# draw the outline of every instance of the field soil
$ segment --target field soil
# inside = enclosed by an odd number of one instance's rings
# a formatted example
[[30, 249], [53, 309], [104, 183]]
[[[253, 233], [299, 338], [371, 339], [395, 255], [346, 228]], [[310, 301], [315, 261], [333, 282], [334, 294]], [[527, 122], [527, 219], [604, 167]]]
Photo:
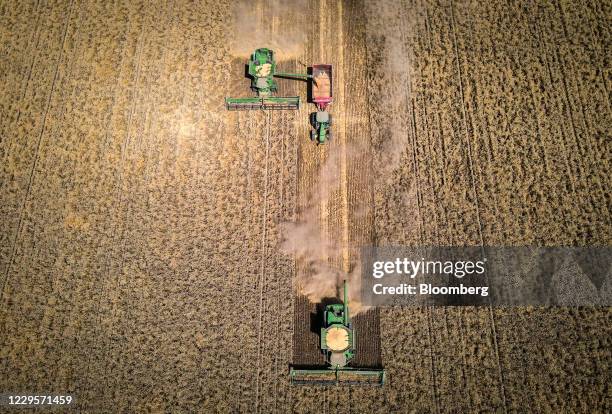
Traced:
[[[340, 279], [359, 275], [359, 246], [375, 245], [608, 246], [612, 243], [610, 57], [612, 7], [608, 2], [563, 0], [530, 2], [417, 0], [175, 1], [4, 1], [0, 7], [0, 393], [73, 394], [80, 412], [322, 413], [610, 412], [611, 308], [394, 307], [362, 310], [353, 318], [358, 336], [356, 365], [386, 367], [385, 387], [297, 387], [289, 384], [289, 365], [323, 365], [316, 325], [321, 301], [337, 296]], [[252, 96], [244, 68], [250, 51], [267, 45], [275, 49], [282, 72], [302, 72], [315, 63], [333, 64], [332, 141], [321, 146], [311, 142], [306, 82], [280, 79], [278, 96], [302, 96], [300, 110], [227, 112], [223, 98]], [[352, 287], [351, 299], [357, 312], [356, 287]]]

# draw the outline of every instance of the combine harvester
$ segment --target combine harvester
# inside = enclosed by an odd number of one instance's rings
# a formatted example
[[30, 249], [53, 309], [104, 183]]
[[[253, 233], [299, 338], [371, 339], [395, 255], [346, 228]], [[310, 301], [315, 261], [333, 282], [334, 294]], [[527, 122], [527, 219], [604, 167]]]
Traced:
[[244, 98], [225, 98], [227, 110], [297, 110], [300, 106], [300, 96], [288, 97], [278, 97], [272, 95], [277, 92], [278, 86], [274, 77], [280, 77], [294, 79], [301, 79], [305, 80], [312, 79], [312, 75], [306, 74], [276, 73], [276, 63], [274, 59], [274, 52], [267, 48], [259, 48], [252, 54], [248, 64], [248, 75], [251, 79], [251, 88], [257, 95], [256, 97]]
[[321, 328], [320, 347], [325, 356], [328, 368], [311, 368], [303, 369], [291, 367], [290, 374], [292, 384], [311, 385], [328, 385], [333, 384], [340, 385], [344, 384], [351, 385], [383, 385], [385, 380], [385, 369], [368, 369], [353, 367], [348, 365], [355, 355], [355, 332], [349, 317], [348, 298], [348, 286], [345, 280], [344, 285], [344, 300], [342, 304], [335, 304], [327, 305], [324, 314], [323, 328]]

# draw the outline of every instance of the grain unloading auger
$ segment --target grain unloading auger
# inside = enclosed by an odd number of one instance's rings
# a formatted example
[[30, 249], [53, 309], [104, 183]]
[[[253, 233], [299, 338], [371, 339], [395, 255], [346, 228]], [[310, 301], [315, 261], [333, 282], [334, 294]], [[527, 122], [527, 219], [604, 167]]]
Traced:
[[300, 106], [300, 96], [288, 97], [282, 97], [272, 96], [277, 92], [278, 86], [275, 77], [279, 77], [297, 79], [311, 79], [313, 75], [304, 74], [280, 73], [276, 72], [276, 63], [274, 59], [274, 52], [266, 48], [259, 48], [252, 54], [248, 64], [247, 74], [251, 79], [251, 89], [256, 93], [257, 97], [241, 98], [225, 98], [227, 110], [297, 110]]
[[292, 384], [309, 385], [329, 385], [333, 384], [342, 385], [383, 385], [385, 380], [385, 371], [381, 369], [366, 369], [354, 367], [349, 365], [356, 352], [356, 339], [355, 332], [349, 316], [348, 299], [348, 286], [346, 280], [343, 287], [344, 295], [343, 304], [330, 304], [325, 307], [323, 325], [321, 329], [320, 344], [320, 349], [324, 353], [326, 362], [328, 364], [327, 368], [303, 368], [291, 367], [290, 374]]

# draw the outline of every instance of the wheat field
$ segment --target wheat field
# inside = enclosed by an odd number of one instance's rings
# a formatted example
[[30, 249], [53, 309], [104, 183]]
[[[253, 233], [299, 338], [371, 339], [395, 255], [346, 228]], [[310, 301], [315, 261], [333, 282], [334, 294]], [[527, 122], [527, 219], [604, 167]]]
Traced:
[[[531, 2], [434, 0], [76, 1], [5, 1], [0, 3], [0, 393], [71, 393], [79, 412], [172, 413], [339, 413], [610, 412], [611, 308], [388, 308], [364, 310], [355, 317], [358, 365], [386, 367], [387, 383], [381, 388], [296, 387], [289, 384], [289, 365], [323, 363], [313, 322], [318, 298], [333, 292], [337, 279], [358, 273], [358, 247], [376, 245], [609, 246], [611, 242], [610, 97], [610, 2], [545, 0]], [[226, 112], [223, 98], [251, 96], [244, 69], [250, 50], [267, 46], [276, 49], [281, 70], [300, 73], [315, 62], [334, 65], [333, 141], [319, 147], [310, 141], [306, 82], [279, 79], [279, 95], [303, 97], [299, 111]]]

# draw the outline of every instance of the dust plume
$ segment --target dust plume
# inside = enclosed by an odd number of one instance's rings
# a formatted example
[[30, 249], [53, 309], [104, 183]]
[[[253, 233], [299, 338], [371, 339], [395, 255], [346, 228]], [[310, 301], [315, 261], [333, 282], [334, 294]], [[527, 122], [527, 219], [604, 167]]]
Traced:
[[377, 128], [372, 128], [372, 144], [374, 148], [374, 164], [379, 181], [377, 185], [391, 185], [395, 179], [394, 173], [406, 162], [408, 156], [407, 151], [410, 141], [411, 78], [413, 68], [409, 46], [411, 37], [414, 32], [416, 11], [412, 9], [405, 11], [400, 3], [393, 0], [366, 1], [367, 19], [368, 23], [366, 33], [367, 43], [378, 46], [368, 50], [368, 60], [375, 63], [370, 67], [373, 86], [370, 90], [370, 102], [384, 102], [373, 121]]
[[[368, 49], [369, 86], [370, 102], [384, 102], [372, 114], [370, 130], [374, 171], [377, 186], [388, 186], [394, 184], [398, 178], [396, 173], [408, 159], [407, 151], [410, 140], [409, 108], [411, 97], [411, 60], [405, 37], [413, 31], [409, 17], [402, 16], [401, 5], [392, 0], [367, 2], [364, 13], [368, 16], [366, 35], [368, 43], [377, 47]], [[367, 309], [360, 302], [361, 276], [359, 252], [357, 246], [347, 246], [338, 240], [332, 240], [321, 222], [321, 208], [325, 208], [331, 197], [341, 191], [342, 182], [340, 169], [343, 162], [349, 164], [369, 156], [370, 148], [358, 147], [348, 136], [344, 154], [340, 147], [332, 146], [329, 157], [319, 170], [318, 179], [307, 199], [299, 221], [281, 224], [281, 251], [295, 257], [300, 268], [297, 283], [301, 293], [307, 296], [311, 302], [317, 302], [326, 297], [338, 297], [341, 280], [349, 280], [349, 292], [351, 312], [356, 314]], [[338, 264], [348, 248], [351, 260], [349, 272], [340, 270]], [[369, 214], [370, 206], [361, 206], [356, 210], [345, 213], [355, 216]], [[411, 205], [412, 198], [405, 203]]]
[[299, 57], [303, 54], [307, 40], [306, 21], [308, 2], [304, 0], [238, 0], [231, 3], [231, 26], [230, 52], [235, 56], [243, 58], [250, 56], [255, 49], [263, 47], [271, 48], [276, 54], [276, 59], [280, 61]]
[[[280, 249], [283, 253], [293, 255], [301, 269], [297, 276], [297, 285], [300, 293], [306, 296], [311, 302], [316, 303], [327, 297], [341, 297], [342, 280], [349, 280], [349, 293], [351, 314], [355, 315], [365, 309], [359, 301], [360, 293], [360, 274], [358, 250], [349, 246], [344, 245], [341, 241], [332, 239], [320, 221], [321, 207], [326, 205], [333, 195], [341, 191], [341, 169], [343, 152], [337, 150], [332, 152], [319, 170], [318, 179], [312, 190], [308, 195], [306, 204], [300, 215], [300, 221], [280, 223], [281, 237]], [[341, 270], [338, 265], [346, 249], [350, 251], [351, 260], [349, 273]], [[346, 149], [345, 154], [347, 163], [362, 153], [354, 146]]]
[[320, 206], [326, 204], [332, 194], [340, 189], [340, 153], [337, 151], [332, 153], [320, 169], [318, 179], [306, 199], [306, 205], [300, 213], [299, 221], [281, 223], [281, 251], [286, 254], [293, 255], [303, 270], [298, 275], [297, 285], [301, 293], [308, 297], [311, 302], [320, 302], [322, 298], [337, 296], [337, 288], [339, 281], [345, 278], [344, 272], [332, 266], [331, 259], [340, 257], [342, 252], [342, 245], [336, 240], [332, 240], [321, 224], [319, 216], [320, 212]]

